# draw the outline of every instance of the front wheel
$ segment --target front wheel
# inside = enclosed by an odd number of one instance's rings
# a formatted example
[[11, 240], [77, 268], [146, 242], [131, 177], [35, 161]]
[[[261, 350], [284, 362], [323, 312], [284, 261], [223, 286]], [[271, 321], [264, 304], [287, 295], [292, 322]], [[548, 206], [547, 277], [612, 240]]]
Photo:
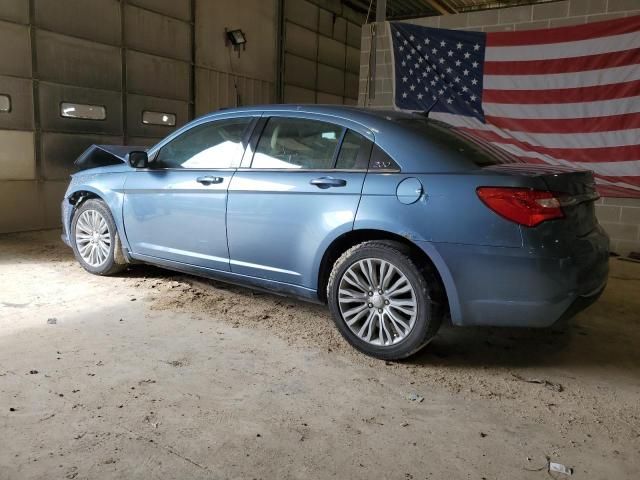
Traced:
[[76, 258], [83, 268], [92, 274], [101, 275], [111, 275], [123, 270], [127, 266], [117, 262], [115, 256], [118, 239], [115, 223], [111, 214], [105, 203], [97, 199], [90, 199], [83, 203], [75, 213], [71, 226], [71, 241]]
[[439, 282], [428, 266], [418, 267], [403, 244], [389, 241], [371, 241], [359, 244], [346, 251], [335, 263], [329, 279], [328, 290], [328, 303], [337, 327], [348, 342], [363, 353], [380, 359], [391, 360], [406, 358], [424, 347], [437, 334], [442, 318]]

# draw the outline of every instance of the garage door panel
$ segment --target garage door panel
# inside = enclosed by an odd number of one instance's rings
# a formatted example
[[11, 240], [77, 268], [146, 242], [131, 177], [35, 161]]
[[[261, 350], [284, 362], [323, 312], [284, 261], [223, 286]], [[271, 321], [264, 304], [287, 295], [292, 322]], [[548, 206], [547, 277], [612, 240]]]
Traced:
[[355, 48], [359, 48], [361, 41], [361, 28], [355, 24], [351, 23], [352, 22], [347, 22], [347, 32], [346, 43], [351, 46]]
[[[116, 0], [54, 0], [35, 0], [35, 21], [37, 26], [57, 32], [80, 37], [90, 40], [119, 46], [121, 39], [120, 3]], [[99, 19], [99, 21], [87, 21], [91, 19]]]
[[121, 56], [119, 48], [44, 31], [38, 30], [36, 34], [38, 73], [43, 80], [102, 89], [121, 90]]
[[343, 43], [346, 43], [347, 27], [347, 21], [343, 18], [339, 17], [336, 18], [333, 30], [333, 37], [334, 39]]
[[24, 79], [13, 77], [0, 76], [0, 94], [5, 95], [9, 98], [10, 108], [9, 112], [0, 112], [0, 129], [10, 129], [29, 130], [33, 129], [33, 98], [32, 81], [28, 79]]
[[285, 82], [291, 84], [311, 89], [315, 89], [316, 79], [316, 62], [289, 54], [285, 54]]
[[349, 72], [354, 73], [359, 75], [360, 63], [360, 50], [349, 46], [346, 46], [346, 70]]
[[320, 37], [318, 55], [318, 60], [322, 63], [333, 66], [340, 69], [344, 69], [345, 63], [345, 45], [335, 40], [325, 37]]
[[306, 27], [315, 31], [317, 29], [319, 12], [319, 8], [316, 6], [305, 0], [286, 0], [285, 5], [285, 17], [298, 24]]
[[163, 138], [149, 137], [128, 137], [127, 145], [143, 146], [148, 148], [153, 146], [159, 142]]
[[[188, 121], [189, 106], [188, 102], [138, 95], [129, 94], [127, 97], [127, 136], [150, 137], [164, 137]], [[159, 125], [147, 124], [143, 123], [143, 111], [172, 115], [175, 115], [175, 126]]]
[[341, 96], [344, 94], [344, 71], [339, 69], [320, 64], [318, 66], [318, 90], [323, 92]]
[[0, 60], [0, 74], [4, 74], [25, 77], [31, 77], [31, 54], [29, 29], [27, 26], [14, 24], [9, 22], [0, 21]]
[[317, 97], [317, 104], [338, 105], [343, 105], [343, 97], [331, 94], [320, 92], [318, 92]]
[[128, 0], [128, 3], [134, 4], [148, 9], [153, 11], [181, 19], [189, 22], [191, 18], [191, 0]]
[[14, 22], [25, 24], [29, 23], [29, 3], [24, 0], [2, 0], [0, 3], [0, 19], [7, 20]]
[[318, 35], [314, 32], [305, 28], [289, 22], [286, 22], [286, 51], [308, 59], [315, 59], [318, 51]]
[[350, 73], [346, 73], [345, 78], [345, 96], [353, 99], [357, 99], [358, 95], [359, 83], [359, 75]]
[[[44, 131], [51, 131], [112, 134], [117, 135], [122, 133], [122, 116], [121, 93], [107, 90], [99, 90], [40, 82], [39, 87], [39, 103], [41, 126]], [[106, 118], [102, 120], [95, 120], [75, 118], [66, 118], [61, 115], [61, 106], [62, 102], [85, 105], [102, 106], [106, 112]]]
[[[0, 130], [0, 158], [0, 180], [27, 180], [36, 178], [35, 165], [34, 142], [34, 133], [29, 131]], [[10, 205], [15, 205], [12, 201]]]
[[128, 47], [143, 51], [186, 61], [191, 61], [191, 29], [190, 24], [136, 7], [127, 5], [125, 16], [125, 29]]
[[183, 100], [189, 100], [191, 95], [190, 65], [187, 63], [134, 51], [127, 50], [127, 87], [129, 92], [146, 95]]
[[285, 85], [284, 92], [284, 102], [286, 103], [297, 104], [316, 103], [315, 92], [312, 90], [302, 88], [291, 85]]
[[94, 144], [110, 144], [121, 145], [124, 139], [120, 136], [86, 135], [55, 133], [48, 133], [46, 132], [41, 135], [41, 155], [42, 173], [45, 179], [67, 179], [71, 173], [75, 170], [74, 162], [80, 154], [90, 146]]

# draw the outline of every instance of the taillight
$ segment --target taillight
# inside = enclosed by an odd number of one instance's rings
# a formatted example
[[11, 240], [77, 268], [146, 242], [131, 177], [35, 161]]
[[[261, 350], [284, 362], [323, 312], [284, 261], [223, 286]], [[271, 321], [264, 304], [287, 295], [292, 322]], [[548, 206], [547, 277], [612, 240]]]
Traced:
[[528, 227], [533, 227], [545, 221], [565, 217], [558, 198], [552, 192], [525, 188], [509, 187], [480, 187], [476, 190], [479, 197], [491, 210], [509, 220]]

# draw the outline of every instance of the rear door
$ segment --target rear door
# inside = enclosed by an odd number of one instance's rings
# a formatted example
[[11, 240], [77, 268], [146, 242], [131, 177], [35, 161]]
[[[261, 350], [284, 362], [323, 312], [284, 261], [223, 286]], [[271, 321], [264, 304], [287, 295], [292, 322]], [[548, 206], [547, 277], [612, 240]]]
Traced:
[[226, 118], [197, 124], [164, 144], [150, 161], [150, 168], [137, 170], [129, 174], [126, 180], [123, 213], [126, 235], [134, 255], [163, 259], [213, 269], [229, 271], [229, 261], [225, 220], [228, 185], [236, 168], [240, 163], [250, 132], [250, 127], [257, 121], [250, 117]]
[[352, 229], [362, 189], [372, 144], [373, 135], [361, 126], [335, 123], [333, 117], [305, 114], [282, 113], [263, 118], [245, 155], [242, 168], [237, 171], [229, 188], [227, 219], [231, 272], [312, 288], [316, 288], [317, 265], [313, 262], [319, 252], [327, 246], [328, 239]]

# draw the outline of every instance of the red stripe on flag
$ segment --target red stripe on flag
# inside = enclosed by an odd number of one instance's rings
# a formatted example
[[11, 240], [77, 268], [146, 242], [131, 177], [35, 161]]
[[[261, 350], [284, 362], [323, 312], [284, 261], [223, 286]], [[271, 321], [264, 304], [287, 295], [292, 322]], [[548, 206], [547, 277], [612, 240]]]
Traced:
[[487, 89], [483, 91], [483, 102], [506, 104], [552, 104], [573, 103], [608, 100], [636, 96], [640, 94], [640, 80], [621, 83], [564, 89], [532, 90], [497, 90]]
[[460, 128], [478, 136], [486, 141], [516, 146], [523, 150], [538, 153], [543, 155], [547, 155], [553, 158], [577, 162], [604, 162], [625, 161], [640, 160], [640, 144], [636, 145], [632, 145], [611, 147], [587, 148], [578, 149], [574, 148], [552, 148], [533, 145], [513, 138], [504, 138], [493, 132], [484, 130]]
[[627, 129], [640, 128], [640, 113], [625, 114], [602, 117], [567, 119], [525, 119], [509, 118], [490, 116], [485, 116], [486, 122], [499, 128], [514, 131], [520, 131], [532, 133], [588, 133], [623, 130]]
[[640, 16], [624, 18], [574, 26], [512, 32], [487, 32], [486, 47], [504, 46], [516, 46], [546, 44], [584, 40], [628, 33], [640, 30]]
[[547, 74], [568, 73], [626, 66], [640, 63], [640, 48], [616, 52], [557, 59], [521, 61], [485, 61], [482, 72], [486, 75], [538, 75], [542, 73]]

